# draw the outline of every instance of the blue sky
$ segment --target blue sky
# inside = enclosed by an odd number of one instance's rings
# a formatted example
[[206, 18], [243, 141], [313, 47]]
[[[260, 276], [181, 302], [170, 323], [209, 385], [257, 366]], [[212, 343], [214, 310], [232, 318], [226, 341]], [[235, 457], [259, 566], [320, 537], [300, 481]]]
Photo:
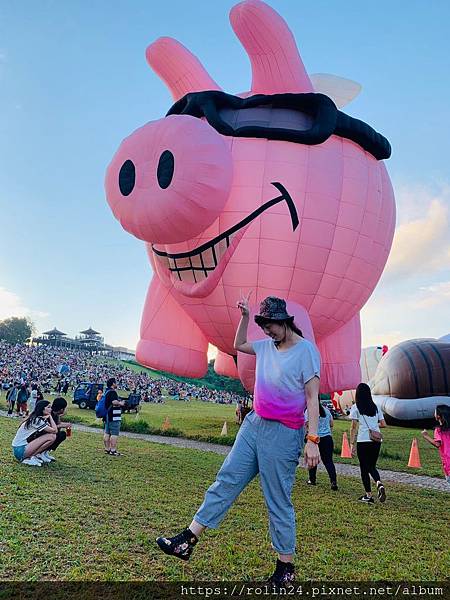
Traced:
[[[196, 54], [225, 91], [237, 93], [249, 89], [251, 66], [228, 21], [228, 11], [236, 2], [222, 0], [187, 3], [177, 0], [167, 3], [138, 0], [43, 0], [37, 1], [3, 0], [0, 9], [0, 208], [2, 216], [0, 278], [0, 318], [29, 313], [40, 331], [56, 326], [72, 335], [92, 324], [111, 343], [134, 347], [138, 338], [140, 315], [151, 273], [142, 243], [123, 231], [106, 204], [103, 186], [105, 169], [122, 139], [143, 123], [162, 117], [172, 103], [168, 90], [145, 63], [145, 47], [161, 35], [174, 36]], [[325, 0], [273, 0], [269, 3], [286, 19], [295, 36], [308, 73], [329, 72], [358, 81], [363, 87], [361, 94], [343, 110], [380, 130], [391, 142], [394, 156], [386, 163], [397, 195], [398, 229], [392, 255], [379, 286], [363, 311], [363, 344], [395, 342], [412, 337], [442, 336], [450, 331], [450, 142], [449, 138], [450, 46], [448, 31], [450, 4], [445, 0], [372, 2]]]

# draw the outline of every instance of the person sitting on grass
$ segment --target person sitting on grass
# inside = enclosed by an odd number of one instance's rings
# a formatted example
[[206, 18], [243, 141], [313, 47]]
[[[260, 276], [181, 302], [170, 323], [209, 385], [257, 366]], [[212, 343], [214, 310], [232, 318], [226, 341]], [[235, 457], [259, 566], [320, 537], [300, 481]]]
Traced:
[[434, 440], [424, 429], [422, 432], [424, 439], [439, 449], [443, 469], [446, 481], [450, 489], [450, 406], [446, 405], [437, 405], [435, 411], [435, 418], [438, 424], [434, 431]]
[[52, 461], [45, 458], [42, 453], [55, 442], [57, 431], [57, 427], [51, 415], [51, 407], [49, 401], [43, 400], [37, 402], [34, 410], [20, 426], [12, 442], [12, 447], [15, 458], [23, 464], [34, 466], [42, 466], [43, 462], [47, 463]]

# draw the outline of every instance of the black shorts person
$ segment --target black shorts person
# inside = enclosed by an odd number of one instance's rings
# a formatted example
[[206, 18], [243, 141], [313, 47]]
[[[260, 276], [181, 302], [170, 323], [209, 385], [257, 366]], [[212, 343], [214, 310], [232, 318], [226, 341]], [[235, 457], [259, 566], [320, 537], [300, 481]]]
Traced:
[[57, 431], [56, 438], [52, 444], [46, 450], [43, 454], [46, 459], [48, 459], [48, 462], [57, 460], [52, 453], [51, 455], [50, 452], [54, 452], [60, 445], [60, 444], [66, 440], [67, 435], [66, 431], [71, 428], [71, 423], [60, 421], [65, 412], [67, 407], [67, 401], [62, 397], [58, 397], [53, 400], [51, 408], [51, 415], [57, 427]]

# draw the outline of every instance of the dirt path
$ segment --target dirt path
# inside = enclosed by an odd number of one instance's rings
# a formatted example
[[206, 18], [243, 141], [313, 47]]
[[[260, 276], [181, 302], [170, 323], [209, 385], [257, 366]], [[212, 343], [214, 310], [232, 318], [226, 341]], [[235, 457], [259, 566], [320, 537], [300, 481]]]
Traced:
[[[121, 431], [121, 436], [150, 442], [175, 446], [181, 448], [192, 449], [214, 453], [225, 456], [230, 452], [230, 446], [198, 441], [179, 437], [174, 437], [143, 434]], [[379, 469], [380, 475], [385, 482], [392, 482], [404, 484], [422, 488], [447, 492], [449, 491], [449, 487], [444, 479], [401, 472]], [[335, 462], [336, 470], [339, 475], [359, 477], [360, 472], [358, 467], [353, 465]], [[90, 433], [102, 434], [102, 429], [94, 427], [90, 427], [77, 423], [73, 423], [73, 429], [83, 432]], [[6, 411], [0, 410], [0, 416], [7, 417]], [[323, 472], [324, 468], [321, 463], [318, 468]]]
[[[182, 448], [211, 452], [226, 456], [230, 451], [231, 447], [223, 445], [187, 439], [186, 438], [141, 434], [123, 431], [119, 435], [129, 438], [143, 440], [155, 443], [170, 445]], [[410, 485], [423, 488], [442, 491], [449, 491], [449, 487], [444, 479], [401, 472], [379, 469], [380, 474], [384, 482], [392, 482]], [[341, 463], [335, 463], [337, 474], [358, 477], [360, 473], [359, 467], [353, 465]], [[101, 429], [86, 426], [78, 424], [74, 424], [74, 429], [85, 432], [102, 433]], [[323, 465], [319, 464], [319, 470], [324, 470]]]

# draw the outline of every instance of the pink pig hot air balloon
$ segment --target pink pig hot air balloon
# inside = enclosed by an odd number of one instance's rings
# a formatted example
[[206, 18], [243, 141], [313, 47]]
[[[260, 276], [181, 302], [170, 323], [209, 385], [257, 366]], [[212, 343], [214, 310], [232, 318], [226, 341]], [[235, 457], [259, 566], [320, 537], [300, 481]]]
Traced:
[[[260, 0], [246, 0], [231, 9], [231, 24], [249, 56], [252, 68], [251, 92], [237, 96], [225, 93], [185, 47], [171, 38], [161, 38], [148, 47], [146, 55], [151, 68], [164, 80], [176, 101], [165, 118], [145, 124], [122, 142], [106, 173], [106, 195], [114, 215], [128, 232], [145, 241], [153, 273], [143, 313], [137, 358], [142, 364], [194, 378], [206, 373], [208, 342], [217, 347], [216, 371], [241, 378], [248, 389], [253, 389], [254, 356], [236, 354], [232, 343], [241, 312], [235, 307], [240, 294], [253, 290], [253, 313], [257, 312], [261, 300], [270, 294], [284, 298], [306, 338], [315, 341], [322, 356], [321, 391], [354, 389], [360, 380], [360, 311], [377, 284], [390, 251], [395, 223], [395, 206], [392, 188], [383, 160], [391, 155], [388, 141], [368, 125], [339, 111], [342, 89], [353, 98], [352, 82], [329, 76], [308, 76], [288, 26], [274, 10]], [[263, 332], [253, 323], [249, 330], [249, 339], [263, 338]]]

